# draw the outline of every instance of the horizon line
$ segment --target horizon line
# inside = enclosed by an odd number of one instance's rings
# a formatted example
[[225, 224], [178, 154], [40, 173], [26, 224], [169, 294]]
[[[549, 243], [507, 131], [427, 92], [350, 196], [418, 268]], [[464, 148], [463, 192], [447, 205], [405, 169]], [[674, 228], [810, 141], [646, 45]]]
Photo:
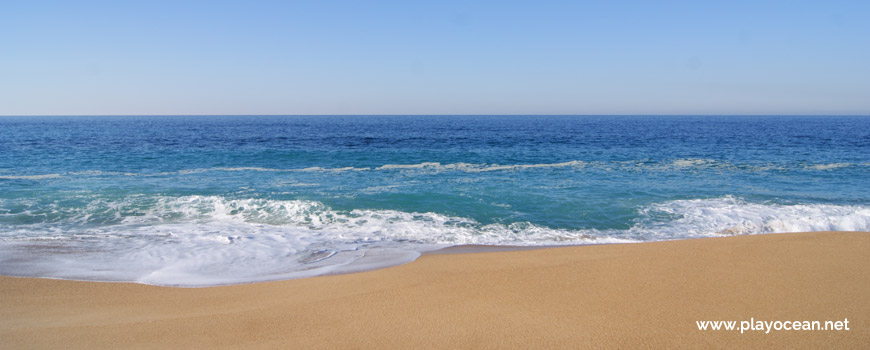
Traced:
[[604, 114], [570, 114], [566, 113], [548, 114], [482, 114], [478, 113], [470, 114], [462, 114], [458, 113], [452, 114], [398, 113], [392, 113], [388, 114], [32, 114], [10, 115], [0, 114], [0, 117], [174, 117], [227, 117], [232, 116], [245, 117], [268, 116], [380, 116], [712, 116], [764, 116], [777, 117], [792, 116], [811, 117], [815, 116], [820, 117], [838, 117], [845, 116], [870, 117], [870, 113], [856, 114], [823, 114], [815, 113], [811, 114], [791, 113], [761, 113], [757, 114], [745, 113], [732, 114], [724, 113], [678, 113], [674, 114], [660, 113], [642, 114], [626, 113]]

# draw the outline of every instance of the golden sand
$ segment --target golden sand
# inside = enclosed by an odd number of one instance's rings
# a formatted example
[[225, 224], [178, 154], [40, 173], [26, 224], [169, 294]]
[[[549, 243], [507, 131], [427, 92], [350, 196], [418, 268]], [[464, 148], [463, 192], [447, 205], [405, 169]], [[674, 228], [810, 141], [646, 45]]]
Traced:
[[[409, 264], [370, 272], [211, 288], [172, 288], [123, 283], [103, 283], [0, 277], [0, 348], [213, 348], [467, 348], [868, 348], [870, 338], [870, 233], [821, 232], [817, 233], [759, 235], [636, 244], [588, 246], [485, 253], [426, 255]], [[749, 331], [699, 331], [696, 320], [750, 320], [772, 321], [849, 320], [850, 331]]]

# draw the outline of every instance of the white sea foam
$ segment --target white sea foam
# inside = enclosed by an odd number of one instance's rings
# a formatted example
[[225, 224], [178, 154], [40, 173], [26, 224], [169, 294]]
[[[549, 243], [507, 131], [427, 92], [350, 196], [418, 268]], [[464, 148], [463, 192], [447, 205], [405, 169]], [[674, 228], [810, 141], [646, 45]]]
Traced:
[[249, 171], [270, 172], [274, 172], [285, 171], [285, 170], [269, 168], [259, 167], [214, 167], [216, 168], [202, 169], [208, 171]]
[[[439, 214], [367, 209], [336, 211], [318, 202], [294, 200], [234, 199], [210, 196], [152, 198], [132, 197], [119, 202], [94, 201], [82, 208], [61, 208], [65, 221], [0, 228], [0, 273], [91, 280], [116, 280], [165, 285], [198, 286], [293, 278], [352, 271], [395, 265], [413, 260], [423, 251], [451, 245], [469, 244], [512, 245], [606, 243], [630, 240], [596, 236], [592, 231], [553, 229], [528, 223], [482, 225], [470, 219]], [[91, 225], [98, 213], [108, 225]]]
[[808, 169], [821, 170], [829, 170], [833, 169], [844, 168], [853, 166], [853, 164], [849, 163], [831, 163], [829, 164], [819, 164], [807, 166]]
[[441, 164], [436, 162], [423, 162], [425, 163], [411, 164], [387, 164], [376, 168], [375, 170], [382, 170], [403, 169], [417, 169], [430, 167], [429, 168], [441, 167]]
[[68, 172], [67, 175], [74, 176], [139, 176], [139, 173], [127, 172], [102, 171], [98, 170], [86, 170], [88, 171]]
[[288, 169], [288, 171], [312, 172], [336, 172], [359, 171], [366, 171], [372, 169], [365, 167], [361, 168], [355, 167], [346, 167], [334, 168], [312, 167], [300, 169]]
[[213, 167], [211, 168], [204, 168], [186, 169], [175, 171], [146, 174], [139, 174], [142, 176], [158, 176], [181, 175], [186, 175], [210, 172], [246, 172], [250, 171], [257, 172], [334, 172], [357, 171], [363, 171], [370, 170], [370, 168], [342, 167], [338, 168], [309, 167], [307, 168], [290, 168], [284, 169], [276, 168], [254, 167]]
[[41, 174], [39, 175], [0, 175], [0, 179], [13, 180], [36, 180], [45, 179], [58, 178], [62, 176], [59, 174]]
[[671, 164], [676, 167], [680, 168], [693, 167], [702, 167], [710, 165], [715, 163], [715, 161], [711, 159], [689, 158], [685, 159], [680, 159], [674, 160]]
[[505, 171], [544, 168], [566, 168], [570, 167], [577, 168], [583, 168], [587, 163], [580, 161], [567, 161], [569, 162], [553, 163], [527, 164], [511, 164], [507, 165], [478, 163], [455, 163], [443, 164], [435, 162], [426, 162], [414, 164], [388, 164], [376, 168], [373, 170], [413, 170], [420, 169], [438, 172], [449, 171], [470, 172], [468, 173], [480, 172]]
[[580, 170], [585, 169], [607, 171], [621, 170], [626, 171], [648, 170], [657, 171], [695, 171], [709, 169], [758, 172], [793, 170], [804, 170], [827, 171], [858, 166], [870, 166], [870, 163], [848, 163], [800, 164], [783, 164], [737, 165], [727, 162], [704, 158], [681, 158], [673, 160], [652, 163], [643, 161], [586, 162], [578, 160], [554, 163], [508, 164], [468, 163], [461, 162], [455, 163], [424, 162], [411, 164], [388, 164], [372, 167], [339, 167], [333, 168], [317, 167], [297, 168], [235, 167], [220, 167], [185, 169], [174, 171], [151, 173], [91, 170], [68, 172], [64, 174], [8, 175], [0, 175], [0, 179], [15, 180], [35, 180], [55, 178], [63, 176], [160, 176], [187, 175], [211, 172], [296, 172], [307, 173], [311, 172], [338, 173], [353, 171], [393, 171], [433, 173], [450, 172], [480, 173], [506, 171], [519, 171], [536, 169], [557, 168]]
[[812, 204], [784, 205], [780, 204], [750, 203], [738, 198], [728, 196], [719, 198], [670, 201], [653, 205], [640, 209], [640, 219], [630, 230], [632, 234], [650, 239], [662, 239], [724, 235], [784, 232], [831, 231], [870, 231], [870, 208], [863, 206]]
[[196, 196], [151, 198], [134, 196], [118, 202], [96, 200], [81, 208], [62, 208], [64, 221], [0, 227], [0, 273], [7, 274], [77, 279], [130, 281], [162, 285], [201, 286], [293, 278], [382, 267], [409, 262], [423, 251], [445, 246], [467, 244], [502, 245], [550, 245], [630, 242], [759, 233], [838, 230], [870, 231], [870, 208], [863, 206], [812, 204], [789, 205], [765, 203], [752, 203], [733, 197], [668, 201], [639, 208], [637, 222], [627, 230], [562, 229], [521, 222], [506, 224], [483, 224], [471, 219], [440, 214], [367, 209], [338, 211], [316, 201], [252, 199], [229, 199], [213, 196]]

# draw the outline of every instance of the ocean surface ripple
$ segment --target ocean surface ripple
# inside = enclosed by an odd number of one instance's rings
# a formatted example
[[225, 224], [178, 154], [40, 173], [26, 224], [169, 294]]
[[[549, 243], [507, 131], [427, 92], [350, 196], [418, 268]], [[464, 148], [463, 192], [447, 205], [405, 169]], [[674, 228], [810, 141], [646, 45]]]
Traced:
[[162, 117], [0, 117], [0, 274], [105, 281], [128, 281], [160, 285], [203, 286], [285, 279], [374, 269], [414, 261], [422, 252], [460, 244], [539, 246], [637, 242], [766, 233], [834, 230], [870, 231], [870, 117], [563, 116], [228, 116]]

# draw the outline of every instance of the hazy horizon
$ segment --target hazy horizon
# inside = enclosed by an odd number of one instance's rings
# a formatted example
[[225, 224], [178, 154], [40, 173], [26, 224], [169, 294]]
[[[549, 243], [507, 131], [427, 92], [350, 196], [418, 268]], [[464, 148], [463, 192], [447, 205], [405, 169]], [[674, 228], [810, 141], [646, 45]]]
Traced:
[[489, 116], [496, 117], [545, 117], [549, 116], [560, 117], [870, 117], [870, 113], [864, 114], [411, 114], [406, 114], [38, 114], [0, 115], [0, 117], [123, 117], [279, 117], [283, 116], [290, 117], [328, 117], [332, 116], [339, 117], [345, 116], [352, 117], [412, 117], [416, 116], [459, 117], [485, 117]]

